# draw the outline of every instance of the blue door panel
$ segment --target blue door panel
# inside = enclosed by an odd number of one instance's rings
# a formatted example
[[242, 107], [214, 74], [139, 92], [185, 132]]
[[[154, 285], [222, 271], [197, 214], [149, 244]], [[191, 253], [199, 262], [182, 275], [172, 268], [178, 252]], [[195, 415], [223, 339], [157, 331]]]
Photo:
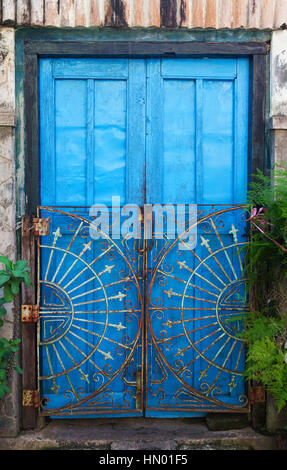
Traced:
[[[201, 88], [202, 98], [202, 174], [203, 174], [201, 191], [202, 203], [221, 203], [232, 204], [234, 195], [233, 190], [234, 164], [233, 153], [233, 138], [234, 130], [233, 126], [234, 96], [234, 84], [232, 81], [210, 80], [204, 80]], [[216, 181], [216, 188], [213, 187]]]
[[[207, 411], [242, 411], [246, 407], [245, 386], [243, 376], [245, 344], [239, 338], [247, 303], [241, 249], [246, 240], [243, 209], [237, 206], [245, 202], [247, 182], [248, 144], [249, 60], [245, 58], [124, 59], [42, 58], [40, 62], [41, 209], [38, 215], [51, 217], [51, 233], [40, 240], [40, 379], [44, 413], [54, 417], [83, 417], [138, 416], [143, 414], [143, 395], [145, 415], [153, 417], [201, 416]], [[95, 204], [110, 206], [115, 195], [119, 204], [197, 204], [197, 246], [182, 251], [183, 238], [170, 239], [170, 228], [165, 225], [166, 239], [157, 239], [155, 227], [152, 240], [112, 239], [112, 232], [108, 231], [106, 240], [92, 240], [88, 231], [92, 218], [87, 208]], [[146, 302], [145, 332], [143, 336], [143, 309]], [[143, 281], [143, 265], [148, 269], [147, 282]]]
[[[77, 58], [73, 59], [69, 58], [52, 59], [53, 75], [56, 78], [61, 78], [72, 79], [70, 78], [95, 79], [128, 79], [129, 75], [128, 69], [129, 65], [129, 59], [110, 59], [106, 58], [102, 59], [85, 58], [87, 59]], [[46, 61], [51, 59], [42, 59]]]
[[[196, 129], [195, 125], [196, 121], [196, 84], [195, 80], [172, 80], [164, 80], [163, 88], [164, 92], [163, 127], [163, 185], [162, 189], [163, 193], [163, 203], [179, 203], [184, 204], [188, 201], [194, 202], [196, 197], [196, 178], [195, 171], [196, 149], [195, 145], [196, 137]], [[175, 175], [180, 175], [180, 184], [175, 184]], [[175, 123], [181, 124], [175, 126]]]
[[237, 76], [237, 67], [239, 59], [204, 58], [190, 59], [162, 59], [161, 72], [163, 78], [203, 79], [205, 78], [210, 79], [230, 79], [234, 80]]
[[[87, 88], [85, 80], [56, 80], [54, 85], [55, 89], [55, 170], [55, 205], [61, 205], [65, 204], [86, 205], [86, 198], [87, 152]], [[47, 175], [43, 174], [43, 177], [50, 177], [49, 172]]]
[[94, 176], [94, 188], [93, 203], [98, 203], [111, 204], [111, 195], [120, 196], [122, 203], [125, 203], [126, 147], [127, 133], [126, 123], [127, 119], [126, 101], [127, 99], [127, 82], [116, 80], [103, 80], [94, 82], [95, 89], [94, 98], [94, 153], [92, 157], [94, 164], [93, 172]]
[[247, 59], [162, 59], [161, 66], [158, 60], [153, 59], [148, 62], [147, 99], [147, 122], [153, 124], [147, 134], [147, 151], [146, 155], [147, 173], [147, 203], [170, 203], [225, 204], [242, 203], [245, 199], [247, 179], [248, 129], [248, 100], [249, 92], [248, 85], [249, 63]]
[[[239, 251], [246, 238], [242, 209], [230, 210], [233, 205], [244, 203], [246, 195], [248, 142], [248, 82], [249, 66], [248, 59], [163, 59], [160, 67], [159, 60], [148, 61], [147, 94], [148, 98], [147, 119], [150, 127], [147, 137], [147, 202], [166, 204], [197, 204], [197, 243], [195, 248], [181, 253], [178, 249], [178, 242], [153, 240], [152, 251], [148, 259], [151, 274], [148, 278], [147, 363], [152, 365], [147, 374], [146, 416], [164, 416], [168, 412], [175, 416], [191, 416], [191, 410], [198, 413], [208, 410], [242, 411], [246, 406], [245, 384], [242, 375], [244, 367], [244, 344], [241, 340], [242, 316], [246, 313], [245, 283], [242, 270], [243, 256]], [[199, 222], [209, 214], [206, 224]], [[165, 214], [168, 221], [168, 210]]]
[[41, 152], [41, 204], [77, 206], [90, 206], [95, 203], [111, 204], [112, 196], [120, 196], [122, 205], [129, 202], [143, 204], [144, 141], [145, 137], [144, 120], [145, 92], [144, 60], [136, 60], [131, 63], [127, 60], [93, 59], [40, 59], [40, 118]]

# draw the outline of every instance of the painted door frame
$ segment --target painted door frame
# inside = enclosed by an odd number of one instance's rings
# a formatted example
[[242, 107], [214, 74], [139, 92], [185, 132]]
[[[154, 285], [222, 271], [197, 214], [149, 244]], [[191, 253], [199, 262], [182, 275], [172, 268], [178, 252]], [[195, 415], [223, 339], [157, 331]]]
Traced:
[[[250, 108], [248, 174], [253, 174], [258, 168], [264, 172], [266, 168], [265, 133], [266, 67], [266, 58], [270, 47], [264, 42], [165, 42], [138, 42], [115, 41], [91, 42], [25, 41], [24, 46], [24, 86], [25, 108], [25, 178], [26, 216], [36, 215], [36, 208], [40, 203], [40, 150], [39, 113], [38, 63], [40, 57], [82, 57], [145, 58], [156, 57], [181, 58], [206, 56], [211, 57], [248, 57], [250, 61]], [[37, 386], [36, 367], [37, 363], [36, 350], [36, 328], [35, 323], [22, 324], [22, 363], [23, 369], [22, 384], [23, 390], [34, 390]], [[23, 414], [23, 429], [29, 429], [36, 427], [37, 419], [37, 408], [28, 407]], [[27, 293], [23, 292], [22, 303], [33, 303], [33, 294], [28, 294], [30, 302], [26, 302]], [[24, 245], [27, 249], [26, 256], [33, 243], [24, 241]], [[31, 356], [31, 349], [35, 349], [35, 354]], [[31, 260], [35, 259], [31, 255]]]

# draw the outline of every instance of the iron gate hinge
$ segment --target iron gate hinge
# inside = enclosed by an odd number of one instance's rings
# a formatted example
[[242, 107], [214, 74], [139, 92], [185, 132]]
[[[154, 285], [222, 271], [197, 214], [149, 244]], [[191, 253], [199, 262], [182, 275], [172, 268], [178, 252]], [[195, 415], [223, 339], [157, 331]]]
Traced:
[[253, 405], [257, 403], [265, 403], [266, 399], [266, 392], [263, 386], [259, 385], [261, 386], [253, 386], [250, 388], [249, 397], [250, 404]]
[[21, 308], [21, 320], [23, 323], [28, 322], [37, 323], [39, 319], [39, 305], [22, 305]]
[[33, 218], [33, 229], [35, 237], [48, 235], [50, 234], [50, 218]]
[[22, 395], [22, 406], [25, 407], [29, 407], [38, 408], [39, 406], [39, 391], [37, 390], [30, 390], [24, 389]]

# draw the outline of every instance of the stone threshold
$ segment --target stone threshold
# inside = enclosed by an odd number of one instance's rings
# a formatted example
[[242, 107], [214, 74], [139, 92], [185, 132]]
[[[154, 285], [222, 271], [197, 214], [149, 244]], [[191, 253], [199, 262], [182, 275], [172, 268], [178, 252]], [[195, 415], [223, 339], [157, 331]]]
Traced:
[[210, 431], [204, 422], [185, 419], [180, 420], [164, 419], [131, 419], [117, 420], [56, 420], [49, 422], [42, 430], [21, 432], [17, 437], [0, 438], [0, 450], [278, 450], [274, 437], [261, 434], [248, 427], [242, 429], [223, 431]]

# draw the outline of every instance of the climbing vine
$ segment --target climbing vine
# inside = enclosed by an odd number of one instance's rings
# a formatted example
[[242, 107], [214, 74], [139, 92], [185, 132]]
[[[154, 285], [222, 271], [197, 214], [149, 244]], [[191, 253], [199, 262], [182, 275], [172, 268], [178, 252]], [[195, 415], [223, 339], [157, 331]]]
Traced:
[[[32, 283], [28, 274], [30, 270], [27, 265], [27, 261], [21, 260], [18, 261], [14, 264], [10, 259], [5, 256], [0, 256], [0, 261], [5, 267], [5, 269], [0, 270], [0, 287], [3, 291], [3, 297], [0, 298], [0, 327], [2, 327], [4, 323], [4, 318], [7, 312], [4, 305], [13, 301], [15, 295], [19, 293], [20, 287], [23, 282], [28, 286]], [[17, 352], [20, 339], [17, 338], [9, 340], [3, 337], [0, 337], [0, 400], [10, 391], [8, 384], [8, 375], [7, 370], [11, 360], [16, 352]], [[19, 366], [15, 365], [15, 369], [20, 373], [22, 372]]]

